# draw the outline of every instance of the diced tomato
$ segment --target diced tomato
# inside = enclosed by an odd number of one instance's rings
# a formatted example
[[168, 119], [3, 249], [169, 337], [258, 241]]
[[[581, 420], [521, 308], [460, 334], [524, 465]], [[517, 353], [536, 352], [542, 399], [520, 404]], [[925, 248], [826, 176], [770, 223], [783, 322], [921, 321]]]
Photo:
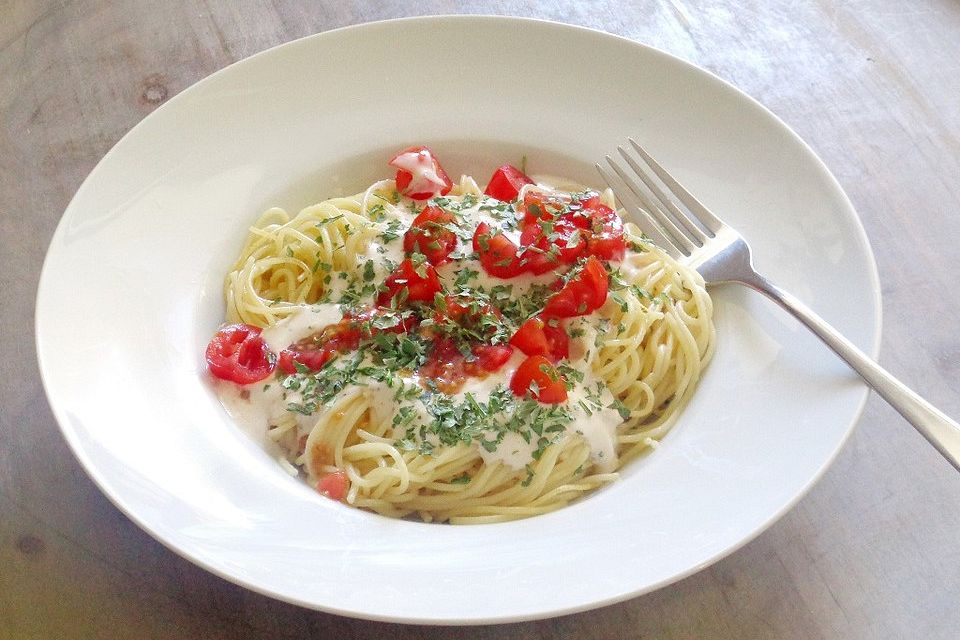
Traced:
[[608, 291], [608, 279], [606, 271], [596, 256], [590, 256], [585, 263], [581, 271], [573, 277], [555, 294], [548, 301], [542, 313], [544, 317], [564, 318], [585, 315], [590, 313], [604, 304]]
[[431, 380], [436, 387], [445, 393], [452, 394], [460, 390], [468, 377], [483, 377], [500, 369], [511, 357], [514, 348], [508, 345], [498, 345], [476, 344], [470, 348], [470, 353], [465, 355], [452, 338], [443, 335], [433, 338], [432, 347], [426, 361], [417, 372], [421, 378]]
[[344, 500], [348, 492], [350, 484], [349, 479], [345, 471], [338, 470], [329, 474], [322, 476], [317, 483], [316, 487], [317, 491], [326, 497], [338, 501]]
[[517, 255], [518, 247], [502, 233], [498, 231], [494, 232], [486, 222], [481, 222], [477, 227], [473, 237], [473, 249], [478, 254], [481, 265], [487, 273], [493, 276], [503, 278], [511, 278], [523, 272], [523, 268]]
[[590, 231], [588, 243], [588, 252], [593, 255], [604, 260], [622, 260], [625, 254], [626, 246], [624, 235], [623, 223], [619, 215], [612, 209], [598, 202], [593, 208], [587, 210], [590, 217]]
[[389, 161], [389, 165], [397, 168], [395, 180], [397, 189], [401, 194], [416, 200], [425, 200], [438, 195], [446, 195], [452, 189], [452, 182], [430, 149], [424, 146], [414, 146], [403, 150], [397, 154]]
[[403, 243], [404, 250], [409, 254], [416, 251], [425, 255], [429, 263], [438, 266], [449, 261], [449, 255], [457, 247], [457, 235], [446, 226], [456, 222], [453, 214], [435, 206], [428, 206], [419, 214], [415, 217], [409, 230], [405, 233]]
[[329, 325], [312, 335], [290, 345], [280, 353], [278, 364], [281, 370], [291, 374], [296, 372], [296, 362], [314, 371], [318, 371], [330, 360], [337, 355], [357, 349], [362, 339], [371, 337], [382, 332], [399, 333], [410, 331], [415, 321], [389, 309], [375, 307], [356, 313], [346, 314], [340, 322]]
[[512, 202], [518, 197], [520, 189], [525, 185], [534, 183], [531, 179], [521, 171], [511, 165], [507, 164], [496, 169], [491, 178], [484, 193], [503, 202]]
[[567, 400], [567, 391], [565, 383], [562, 377], [548, 359], [541, 355], [535, 355], [527, 358], [514, 373], [510, 382], [510, 387], [514, 394], [520, 397], [531, 396], [543, 403], [554, 404]]
[[206, 349], [205, 356], [210, 371], [215, 377], [241, 384], [250, 384], [264, 379], [272, 373], [275, 367], [275, 356], [269, 349], [261, 335], [261, 328], [246, 324], [233, 324], [220, 329], [211, 340]]
[[578, 209], [566, 213], [561, 216], [561, 219], [570, 224], [584, 231], [589, 235], [592, 221], [588, 210], [582, 209]]
[[555, 362], [561, 359], [569, 357], [569, 337], [565, 330], [559, 325], [559, 321], [555, 318], [546, 320], [535, 316], [525, 321], [511, 338], [509, 342], [528, 356], [537, 355], [543, 355]]
[[457, 347], [455, 341], [447, 336], [443, 335], [434, 338], [426, 360], [417, 373], [423, 379], [429, 379], [442, 391], [449, 394], [456, 393], [462, 386], [467, 376], [464, 366], [466, 358]]
[[[529, 238], [537, 231], [526, 232], [528, 228], [537, 224], [542, 224], [544, 220], [553, 220], [555, 225], [579, 228], [586, 242], [586, 252], [604, 260], [620, 260], [625, 255], [626, 245], [622, 221], [617, 213], [609, 207], [601, 203], [599, 195], [594, 193], [575, 199], [565, 194], [529, 190], [524, 196], [523, 208], [524, 214], [522, 225]], [[536, 268], [544, 270], [533, 272], [540, 273], [550, 269], [540, 261], [532, 261]], [[528, 244], [522, 236], [520, 244]]]
[[345, 320], [328, 326], [316, 333], [290, 345], [280, 353], [278, 365], [285, 372], [291, 374], [296, 373], [296, 362], [314, 371], [319, 371], [327, 362], [340, 353], [348, 352], [359, 348], [362, 333], [359, 323]]
[[524, 218], [522, 222], [522, 226], [545, 219], [550, 220], [569, 212], [572, 199], [569, 195], [555, 192], [546, 192], [532, 189], [525, 192], [521, 209], [524, 213]]
[[308, 341], [302, 341], [293, 344], [279, 353], [278, 365], [281, 370], [289, 374], [296, 373], [296, 362], [313, 371], [319, 371], [337, 353], [335, 349], [330, 349], [308, 339]]
[[[513, 349], [510, 345], [486, 344], [482, 340], [491, 340], [497, 331], [497, 323], [489, 320], [499, 320], [502, 316], [500, 311], [489, 303], [470, 302], [456, 296], [446, 296], [433, 315], [434, 325], [420, 333], [432, 340], [433, 346], [426, 362], [420, 370], [420, 376], [434, 379], [439, 388], [451, 393], [456, 392], [467, 376], [484, 376], [499, 369], [510, 359]], [[463, 346], [464, 336], [475, 343]], [[460, 342], [453, 338], [456, 334], [460, 336]]]
[[415, 267], [411, 259], [406, 257], [397, 268], [385, 281], [386, 290], [380, 293], [376, 302], [381, 305], [388, 305], [400, 291], [406, 291], [405, 301], [416, 302], [423, 302], [432, 301], [435, 294], [441, 291], [441, 286], [438, 275], [434, 267], [428, 263]]
[[494, 372], [500, 369], [511, 358], [514, 349], [508, 345], [477, 345], [472, 348], [472, 352], [477, 359], [475, 363], [478, 368], [487, 372]]
[[579, 205], [581, 209], [593, 209], [602, 202], [599, 194], [591, 191], [579, 197], [578, 205]]
[[546, 220], [530, 223], [523, 229], [520, 239], [521, 246], [525, 248], [521, 255], [521, 265], [533, 273], [539, 275], [563, 265], [574, 263], [587, 246], [586, 234], [564, 218], [551, 221]]

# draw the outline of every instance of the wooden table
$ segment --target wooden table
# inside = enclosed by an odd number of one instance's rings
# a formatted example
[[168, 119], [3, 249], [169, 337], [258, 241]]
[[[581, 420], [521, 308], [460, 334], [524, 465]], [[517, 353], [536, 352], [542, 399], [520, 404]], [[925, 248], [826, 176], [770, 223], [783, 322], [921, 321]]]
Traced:
[[0, 3], [0, 509], [0, 638], [448, 637], [625, 638], [960, 638], [960, 476], [890, 408], [872, 396], [857, 432], [822, 480], [791, 512], [745, 548], [692, 577], [651, 594], [596, 611], [526, 624], [458, 629], [424, 628], [356, 621], [276, 602], [216, 578], [170, 552], [119, 513], [92, 484], [67, 448], [48, 407], [37, 371], [32, 329], [35, 293], [44, 252], [65, 205], [88, 172], [122, 135], [165, 100], [216, 70], [273, 45], [334, 27], [413, 14], [470, 12], [525, 15], [586, 25], [646, 42], [709, 69], [763, 102], [809, 142], [839, 179], [860, 213], [878, 260], [885, 302], [881, 362], [951, 415], [960, 416], [960, 305], [955, 285], [960, 273], [960, 7], [956, 1], [822, 0], [818, 2], [710, 0], [443, 2], [398, 3], [181, 1], [9, 0]]

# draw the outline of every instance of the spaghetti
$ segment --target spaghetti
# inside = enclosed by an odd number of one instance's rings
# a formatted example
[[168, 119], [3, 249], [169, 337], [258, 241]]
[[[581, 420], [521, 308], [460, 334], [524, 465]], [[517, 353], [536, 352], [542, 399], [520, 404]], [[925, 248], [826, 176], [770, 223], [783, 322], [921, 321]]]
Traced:
[[258, 419], [291, 465], [326, 495], [387, 516], [456, 523], [496, 522], [547, 513], [617, 478], [617, 469], [655, 445], [678, 419], [714, 349], [712, 304], [699, 274], [673, 259], [614, 213], [611, 193], [557, 191], [535, 183], [514, 167], [500, 167], [484, 191], [468, 176], [453, 185], [427, 148], [417, 147], [396, 156], [397, 179], [380, 181], [355, 196], [328, 200], [291, 215], [273, 208], [257, 220], [224, 283], [227, 326], [212, 341], [206, 356], [215, 376], [233, 381], [233, 401], [261, 407]]

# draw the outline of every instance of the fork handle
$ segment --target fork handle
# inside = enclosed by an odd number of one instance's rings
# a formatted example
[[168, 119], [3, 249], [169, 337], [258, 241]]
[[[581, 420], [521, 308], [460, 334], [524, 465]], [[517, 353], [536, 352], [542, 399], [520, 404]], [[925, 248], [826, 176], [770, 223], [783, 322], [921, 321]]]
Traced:
[[793, 295], [783, 290], [759, 274], [754, 273], [754, 278], [742, 282], [771, 298], [816, 334], [838, 355], [845, 361], [885, 400], [921, 433], [956, 469], [960, 472], [960, 425], [910, 389], [865, 354], [846, 338]]

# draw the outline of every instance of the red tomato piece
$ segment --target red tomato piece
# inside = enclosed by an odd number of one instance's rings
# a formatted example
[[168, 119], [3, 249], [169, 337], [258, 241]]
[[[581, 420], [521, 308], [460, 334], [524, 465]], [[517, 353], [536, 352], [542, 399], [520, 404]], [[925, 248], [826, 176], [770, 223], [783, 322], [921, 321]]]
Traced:
[[556, 319], [545, 320], [537, 316], [535, 316], [525, 321], [511, 338], [509, 342], [528, 356], [537, 355], [546, 356], [555, 362], [561, 359], [569, 357], [569, 336]]
[[595, 192], [586, 192], [586, 194], [580, 196], [578, 203], [581, 209], [592, 209], [601, 203], [600, 195]]
[[395, 180], [397, 189], [401, 194], [416, 200], [425, 200], [438, 195], [446, 195], [452, 189], [452, 182], [430, 149], [424, 146], [413, 146], [399, 152], [389, 161], [389, 165], [397, 168]]
[[358, 313], [347, 314], [340, 322], [326, 326], [321, 331], [290, 345], [280, 353], [278, 364], [281, 370], [291, 374], [296, 373], [296, 362], [314, 371], [318, 371], [330, 360], [337, 355], [357, 349], [362, 339], [371, 337], [381, 332], [402, 333], [410, 330], [414, 324], [413, 320], [389, 309], [381, 308], [370, 308]]
[[455, 233], [445, 226], [455, 222], [454, 215], [435, 206], [428, 206], [419, 214], [415, 217], [409, 230], [405, 233], [403, 243], [404, 250], [409, 254], [416, 251], [425, 255], [429, 263], [438, 266], [449, 261], [449, 255], [457, 247], [457, 237]]
[[503, 202], [512, 202], [518, 197], [520, 189], [525, 185], [534, 183], [531, 179], [521, 171], [511, 165], [507, 164], [496, 169], [491, 178], [484, 193]]
[[272, 373], [275, 367], [275, 358], [262, 337], [260, 327], [244, 324], [233, 324], [220, 329], [211, 340], [206, 349], [205, 356], [210, 371], [215, 377], [241, 384], [250, 384], [264, 379]]
[[521, 224], [523, 226], [545, 219], [552, 220], [570, 211], [570, 206], [573, 201], [570, 195], [540, 191], [531, 189], [525, 192], [521, 209], [524, 213], [524, 218]]
[[435, 337], [430, 351], [424, 364], [419, 368], [418, 373], [421, 377], [431, 379], [438, 388], [446, 393], [456, 393], [463, 384], [467, 374], [464, 369], [465, 358], [458, 348], [453, 340], [445, 336]]
[[536, 355], [529, 357], [520, 365], [511, 378], [510, 387], [514, 394], [520, 397], [531, 396], [543, 403], [554, 404], [567, 400], [567, 390], [564, 380], [547, 358], [541, 355]]
[[425, 264], [415, 267], [411, 259], [406, 257], [397, 268], [385, 281], [386, 290], [379, 294], [377, 301], [379, 305], [387, 305], [402, 291], [407, 291], [404, 301], [417, 302], [423, 302], [432, 301], [436, 293], [440, 292], [442, 288], [435, 268], [429, 264]]
[[590, 231], [587, 250], [591, 254], [603, 260], [622, 260], [626, 250], [623, 223], [619, 215], [612, 209], [598, 202], [593, 208], [587, 210], [590, 218]]
[[297, 342], [290, 345], [280, 353], [278, 365], [285, 372], [291, 374], [296, 373], [295, 363], [299, 363], [313, 371], [319, 371], [327, 362], [340, 353], [358, 349], [362, 334], [359, 322], [346, 319], [338, 323], [329, 325], [322, 330]]
[[420, 377], [432, 380], [434, 385], [443, 392], [453, 394], [460, 390], [469, 376], [483, 377], [500, 369], [511, 357], [513, 350], [509, 345], [493, 345], [477, 344], [471, 347], [472, 358], [468, 358], [458, 347], [454, 340], [446, 336], [439, 336], [434, 338], [431, 350], [426, 361], [418, 371]]
[[549, 299], [542, 313], [544, 317], [564, 318], [585, 315], [590, 313], [604, 304], [608, 291], [608, 279], [606, 271], [598, 259], [594, 256], [590, 256], [585, 263], [581, 271], [567, 282], [556, 294]]
[[[587, 252], [604, 260], [618, 260], [624, 258], [626, 246], [622, 220], [614, 210], [600, 202], [600, 196], [595, 193], [575, 198], [564, 194], [543, 192], [532, 190], [525, 194], [523, 203], [524, 217], [522, 224], [525, 232], [529, 226], [541, 224], [546, 220], [553, 220], [555, 224], [580, 229], [586, 242]], [[550, 269], [541, 261], [533, 260], [534, 273], [542, 273]], [[536, 233], [528, 232], [529, 238]], [[522, 237], [521, 244], [527, 244]]]
[[472, 352], [477, 359], [474, 365], [484, 372], [494, 372], [500, 369], [511, 358], [514, 349], [508, 345], [477, 345], [472, 348]]
[[481, 332], [487, 332], [492, 334], [484, 337], [490, 337], [496, 331], [496, 327], [488, 325], [487, 327], [483, 327], [483, 319], [492, 316], [498, 319], [502, 317], [500, 310], [489, 304], [472, 301], [468, 302], [462, 297], [448, 295], [444, 297], [443, 308], [436, 311], [433, 318], [436, 324], [443, 325], [449, 320], [465, 328]]
[[350, 484], [349, 479], [345, 471], [339, 469], [320, 478], [316, 486], [317, 491], [326, 497], [338, 501], [344, 500], [348, 492]]
[[503, 278], [512, 278], [523, 272], [523, 268], [517, 255], [518, 247], [502, 233], [498, 231], [494, 232], [486, 222], [481, 222], [477, 227], [473, 237], [473, 249], [478, 254], [481, 265], [487, 273], [493, 276]]
[[293, 374], [297, 372], [295, 363], [299, 363], [313, 371], [318, 371], [336, 354], [336, 350], [325, 348], [319, 345], [295, 343], [279, 353], [278, 365], [281, 370], [289, 374]]
[[521, 264], [528, 270], [537, 275], [545, 273], [561, 265], [574, 263], [587, 246], [587, 235], [563, 217], [552, 221], [542, 221], [529, 223], [523, 230], [520, 238], [521, 246], [526, 248], [521, 255]]
[[588, 211], [583, 209], [580, 209], [562, 214], [561, 219], [570, 224], [584, 231], [588, 234], [590, 233], [591, 225], [592, 221]]

